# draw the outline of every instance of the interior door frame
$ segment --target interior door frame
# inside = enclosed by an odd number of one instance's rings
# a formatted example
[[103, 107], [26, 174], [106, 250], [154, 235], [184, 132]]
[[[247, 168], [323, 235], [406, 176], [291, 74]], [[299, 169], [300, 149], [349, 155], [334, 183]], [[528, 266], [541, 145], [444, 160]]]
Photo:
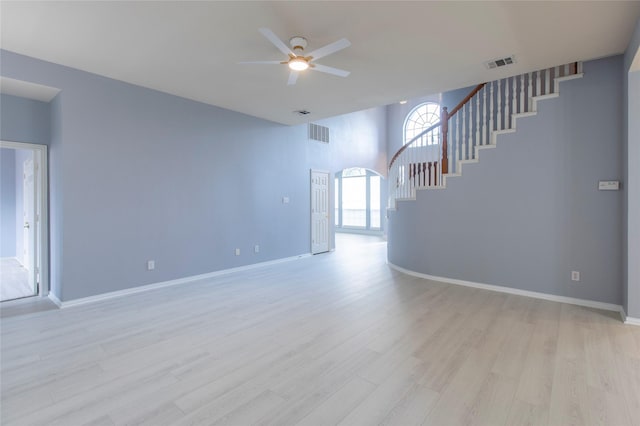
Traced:
[[327, 252], [331, 251], [331, 231], [333, 223], [332, 220], [332, 207], [331, 202], [332, 188], [331, 181], [332, 173], [326, 170], [316, 169], [310, 169], [309, 179], [310, 197], [310, 252], [313, 254], [325, 253], [324, 251], [315, 253], [313, 249], [313, 229], [314, 225], [313, 222], [314, 218], [313, 205], [313, 177], [314, 173], [327, 174], [327, 247]]
[[35, 249], [35, 260], [34, 264], [38, 272], [38, 293], [35, 295], [44, 297], [48, 296], [50, 290], [49, 281], [49, 221], [48, 196], [49, 192], [48, 181], [48, 148], [46, 145], [0, 140], [0, 148], [5, 148], [21, 150], [29, 150], [33, 152], [34, 168], [34, 181], [36, 196], [35, 214], [36, 236], [37, 246]]

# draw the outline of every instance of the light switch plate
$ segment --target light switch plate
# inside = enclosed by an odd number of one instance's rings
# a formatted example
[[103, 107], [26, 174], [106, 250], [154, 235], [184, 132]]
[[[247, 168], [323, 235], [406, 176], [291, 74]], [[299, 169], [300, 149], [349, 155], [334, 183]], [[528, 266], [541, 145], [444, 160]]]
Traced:
[[619, 190], [619, 181], [599, 181], [598, 189], [601, 190]]

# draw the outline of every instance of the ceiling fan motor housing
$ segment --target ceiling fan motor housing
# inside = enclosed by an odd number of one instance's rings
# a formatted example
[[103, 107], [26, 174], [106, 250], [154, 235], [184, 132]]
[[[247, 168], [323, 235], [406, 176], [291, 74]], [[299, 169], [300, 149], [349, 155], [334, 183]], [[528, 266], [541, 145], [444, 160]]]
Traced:
[[291, 47], [294, 51], [299, 50], [303, 51], [307, 46], [307, 41], [304, 37], [296, 36], [292, 37], [289, 41]]

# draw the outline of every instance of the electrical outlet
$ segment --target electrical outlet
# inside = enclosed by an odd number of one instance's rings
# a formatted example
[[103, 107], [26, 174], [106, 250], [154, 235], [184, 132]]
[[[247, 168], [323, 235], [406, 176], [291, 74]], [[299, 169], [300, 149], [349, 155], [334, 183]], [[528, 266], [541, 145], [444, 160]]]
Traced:
[[254, 253], [259, 253], [260, 249], [259, 245], [255, 245], [254, 248]]
[[572, 271], [571, 274], [571, 280], [574, 281], [580, 281], [580, 272], [578, 271]]
[[238, 248], [235, 249], [235, 254], [236, 256], [240, 256], [240, 249]]
[[155, 268], [155, 261], [153, 260], [149, 260], [147, 263], [147, 270], [154, 270]]

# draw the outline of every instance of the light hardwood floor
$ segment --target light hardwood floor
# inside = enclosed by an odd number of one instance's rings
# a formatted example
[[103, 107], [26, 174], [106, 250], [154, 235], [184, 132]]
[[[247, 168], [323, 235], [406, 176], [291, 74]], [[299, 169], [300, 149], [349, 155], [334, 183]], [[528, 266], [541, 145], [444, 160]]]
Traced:
[[28, 271], [20, 264], [16, 258], [0, 258], [0, 301], [7, 301], [32, 296], [35, 294], [35, 289], [29, 286], [28, 279]]
[[1, 420], [2, 425], [184, 425], [188, 424], [271, 425], [415, 425], [625, 425], [640, 424], [640, 327], [625, 326], [614, 313], [422, 280], [390, 270], [385, 263], [386, 244], [375, 238], [338, 235], [338, 251], [199, 282], [67, 309], [32, 313], [2, 319], [1, 364], [2, 397]]

